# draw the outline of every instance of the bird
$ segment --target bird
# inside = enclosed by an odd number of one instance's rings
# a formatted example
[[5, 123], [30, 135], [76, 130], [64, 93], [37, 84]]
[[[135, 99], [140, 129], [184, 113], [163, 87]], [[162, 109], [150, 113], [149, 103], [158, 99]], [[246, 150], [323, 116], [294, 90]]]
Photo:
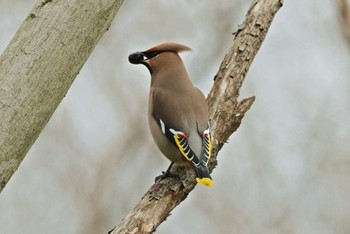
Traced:
[[168, 42], [156, 46], [144, 51], [130, 54], [128, 58], [131, 64], [141, 64], [146, 66], [150, 73], [151, 77], [148, 108], [148, 120], [151, 134], [155, 142], [162, 154], [166, 156], [171, 162], [171, 164], [163, 175], [165, 177], [171, 174], [170, 170], [174, 163], [189, 163], [195, 172], [197, 182], [208, 187], [212, 186], [214, 182], [210, 175], [208, 168], [208, 162], [212, 154], [213, 149], [210, 132], [209, 115], [208, 106], [205, 98], [202, 92], [192, 84], [184, 64], [179, 54], [181, 51], [191, 51], [189, 47], [178, 43]]

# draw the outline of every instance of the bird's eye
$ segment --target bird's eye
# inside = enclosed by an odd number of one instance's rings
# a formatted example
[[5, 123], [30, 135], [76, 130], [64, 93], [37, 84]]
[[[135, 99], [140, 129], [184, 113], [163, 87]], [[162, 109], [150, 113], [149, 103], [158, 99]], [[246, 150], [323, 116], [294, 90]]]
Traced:
[[151, 59], [155, 57], [160, 53], [158, 52], [149, 52], [144, 55], [148, 58], [146, 59]]

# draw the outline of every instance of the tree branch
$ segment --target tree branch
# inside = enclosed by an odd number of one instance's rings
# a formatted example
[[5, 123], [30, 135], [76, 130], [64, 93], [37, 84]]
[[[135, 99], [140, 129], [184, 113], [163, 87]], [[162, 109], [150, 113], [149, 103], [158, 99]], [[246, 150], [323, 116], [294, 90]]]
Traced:
[[348, 0], [339, 0], [338, 5], [341, 21], [341, 25], [344, 36], [348, 43], [350, 43], [350, 5]]
[[[274, 16], [283, 4], [283, 0], [254, 0], [248, 12], [244, 21], [235, 33], [233, 44], [229, 51], [226, 55], [220, 67], [218, 74], [214, 78], [215, 82], [207, 98], [210, 113], [212, 136], [214, 152], [209, 164], [210, 170], [213, 170], [217, 163], [217, 153], [221, 148], [228, 138], [239, 126], [244, 115], [249, 109], [254, 101], [254, 97], [247, 98], [239, 102], [237, 99], [239, 94], [239, 90], [250, 66], [266, 35]], [[167, 217], [174, 208], [186, 198], [196, 185], [194, 174], [191, 170], [187, 170], [182, 166], [176, 166], [173, 172], [178, 175], [180, 179], [167, 178], [152, 185], [140, 201], [115, 229], [109, 232], [113, 234], [122, 233], [134, 234], [132, 233], [152, 233]]]
[[53, 0], [38, 0], [31, 12], [25, 20], [3, 53], [0, 58], [0, 193], [23, 159], [25, 155], [32, 145], [67, 92], [72, 83], [90, 54], [103, 34], [109, 27], [112, 21], [124, 0], [75, 1], [67, 0], [61, 1]]

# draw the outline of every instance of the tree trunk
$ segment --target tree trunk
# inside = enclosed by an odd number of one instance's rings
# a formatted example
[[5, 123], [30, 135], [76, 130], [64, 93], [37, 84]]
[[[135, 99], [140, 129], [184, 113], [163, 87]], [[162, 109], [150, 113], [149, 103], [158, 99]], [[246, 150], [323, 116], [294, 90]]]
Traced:
[[101, 0], [89, 1], [79, 0], [75, 1], [67, 0], [38, 0], [31, 12], [25, 20], [0, 58], [0, 193], [23, 159], [25, 155], [32, 145], [67, 92], [72, 83], [90, 54], [105, 31], [107, 31], [114, 17], [122, 4], [124, 0]]
[[[239, 102], [237, 99], [241, 85], [252, 62], [266, 35], [270, 25], [274, 16], [283, 4], [283, 0], [254, 0], [248, 12], [244, 21], [239, 27], [235, 34], [233, 44], [224, 59], [217, 74], [214, 79], [215, 81], [207, 99], [210, 113], [213, 146], [214, 152], [209, 164], [210, 170], [213, 170], [217, 163], [217, 153], [221, 148], [228, 138], [239, 126], [244, 115], [251, 106], [254, 101], [254, 97], [247, 98]], [[152, 185], [140, 201], [114, 230], [110, 230], [110, 234], [125, 233], [131, 234], [136, 233], [152, 233], [167, 217], [174, 208], [186, 198], [196, 185], [194, 174], [191, 170], [186, 170], [184, 167], [176, 166], [174, 172], [181, 179], [171, 178], [166, 178]]]

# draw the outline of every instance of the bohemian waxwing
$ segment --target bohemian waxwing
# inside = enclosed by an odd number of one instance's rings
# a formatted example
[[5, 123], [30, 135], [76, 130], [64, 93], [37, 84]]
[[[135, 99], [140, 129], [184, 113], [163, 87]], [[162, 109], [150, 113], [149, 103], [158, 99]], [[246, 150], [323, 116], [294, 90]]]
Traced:
[[165, 43], [142, 52], [135, 52], [128, 57], [131, 64], [142, 64], [146, 66], [151, 74], [151, 84], [149, 98], [149, 107], [148, 116], [150, 128], [153, 138], [161, 152], [172, 162], [164, 175], [165, 176], [169, 175], [171, 167], [174, 163], [190, 162], [195, 171], [197, 183], [211, 187], [214, 183], [208, 171], [207, 164], [212, 152], [212, 147], [210, 133], [208, 107], [204, 96], [198, 88], [194, 87], [188, 75], [185, 67], [178, 53], [182, 51], [191, 50], [191, 49], [183, 45], [175, 43]]

